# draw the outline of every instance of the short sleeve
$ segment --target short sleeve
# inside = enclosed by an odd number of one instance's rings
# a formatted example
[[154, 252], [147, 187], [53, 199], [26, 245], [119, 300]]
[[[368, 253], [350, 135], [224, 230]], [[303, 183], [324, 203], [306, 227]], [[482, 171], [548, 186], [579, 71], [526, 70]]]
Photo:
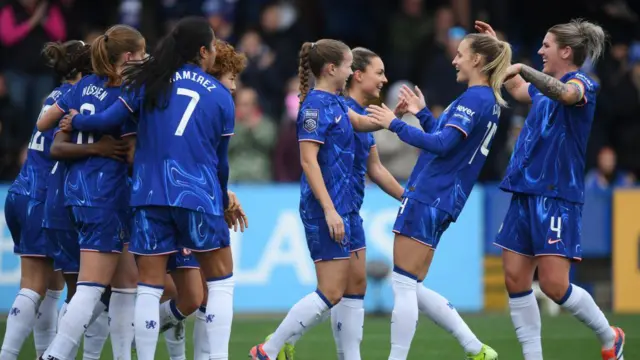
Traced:
[[318, 104], [309, 104], [309, 106], [304, 106], [300, 109], [297, 120], [297, 133], [299, 141], [310, 141], [324, 144], [331, 123], [328, 119], [324, 109]]
[[[141, 94], [138, 94], [134, 91], [129, 91], [128, 89], [124, 89], [119, 97], [119, 101], [123, 103], [131, 113], [136, 113], [139, 111], [140, 103], [142, 96]], [[139, 91], [142, 92], [142, 90]]]
[[459, 100], [454, 108], [450, 109], [451, 113], [445, 126], [453, 127], [462, 132], [465, 138], [467, 138], [480, 117], [483, 109], [481, 99], [475, 96], [471, 93], [466, 93]]
[[533, 99], [535, 95], [536, 95], [540, 92], [539, 91], [533, 84], [529, 84], [528, 88], [528, 92], [531, 99]]
[[373, 134], [369, 133], [368, 135], [369, 141], [369, 148], [371, 148], [375, 146], [376, 146], [375, 137], [374, 138]]
[[235, 108], [232, 97], [229, 95], [228, 99], [223, 106], [222, 110], [223, 118], [223, 125], [222, 136], [234, 136], [235, 118]]
[[78, 83], [72, 87], [63, 95], [56, 101], [55, 106], [64, 113], [68, 113], [70, 109], [74, 109], [78, 110], [78, 107], [74, 107], [74, 102], [75, 96], [74, 96], [76, 87], [77, 88]]
[[589, 77], [582, 73], [578, 72], [573, 75], [567, 80], [567, 84], [573, 84], [577, 85], [580, 89], [582, 94], [582, 98], [575, 104], [578, 106], [585, 105], [586, 103], [595, 101], [597, 94], [597, 86], [595, 82]]

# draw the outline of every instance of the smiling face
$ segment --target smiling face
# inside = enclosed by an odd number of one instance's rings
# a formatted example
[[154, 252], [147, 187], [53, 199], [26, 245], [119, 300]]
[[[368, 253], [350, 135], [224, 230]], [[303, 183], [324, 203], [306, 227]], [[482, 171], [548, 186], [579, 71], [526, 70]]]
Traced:
[[479, 64], [479, 55], [474, 53], [471, 49], [470, 45], [472, 40], [468, 39], [464, 39], [464, 40], [460, 42], [455, 58], [453, 59], [452, 64], [456, 69], [457, 72], [456, 81], [460, 83], [465, 83], [469, 81], [471, 75], [476, 69]]
[[388, 81], [385, 74], [384, 64], [380, 57], [372, 57], [369, 62], [364, 71], [356, 71], [353, 77], [356, 77], [357, 85], [368, 98], [372, 99], [379, 98], [381, 90]]
[[552, 33], [547, 33], [544, 39], [541, 47], [538, 51], [538, 54], [542, 57], [543, 63], [543, 73], [554, 76], [566, 61], [569, 56], [570, 48], [567, 47], [563, 49], [559, 47], [556, 41], [556, 36]]

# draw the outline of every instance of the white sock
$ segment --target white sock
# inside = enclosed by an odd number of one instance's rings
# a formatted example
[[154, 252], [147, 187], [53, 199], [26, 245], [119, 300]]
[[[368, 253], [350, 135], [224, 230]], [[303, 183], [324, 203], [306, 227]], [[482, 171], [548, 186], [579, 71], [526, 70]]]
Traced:
[[418, 321], [417, 281], [416, 277], [395, 266], [392, 275], [392, 284], [394, 295], [394, 307], [392, 312], [391, 325], [391, 350], [389, 360], [405, 360], [408, 355], [413, 337], [414, 337]]
[[[287, 344], [293, 345], [310, 329], [319, 324], [324, 322], [330, 318], [333, 310], [335, 306], [329, 310], [331, 311], [325, 311], [318, 319], [314, 318], [314, 321], [310, 323], [311, 325], [304, 328], [302, 332], [294, 334], [291, 338], [286, 341]], [[338, 346], [337, 342], [339, 341], [334, 333], [334, 341], [336, 342], [336, 346]], [[332, 321], [332, 328], [336, 328], [335, 327]]]
[[37, 314], [33, 333], [36, 352], [38, 357], [41, 356], [53, 340], [56, 334], [58, 315], [57, 303], [60, 298], [62, 291], [51, 290], [47, 290], [46, 295], [40, 304]]
[[164, 332], [173, 327], [177, 325], [186, 318], [179, 310], [174, 299], [163, 302], [160, 306], [160, 333]]
[[10, 310], [7, 321], [2, 347], [0, 351], [0, 360], [4, 360], [17, 359], [24, 342], [31, 332], [34, 327], [36, 320], [36, 315], [40, 300], [40, 295], [36, 292], [30, 289], [22, 288], [18, 293]]
[[570, 284], [566, 294], [558, 303], [595, 332], [602, 344], [603, 348], [613, 348], [616, 335], [605, 316], [601, 310], [587, 291], [576, 285]]
[[[338, 318], [334, 331], [337, 332], [337, 336], [340, 340], [343, 355], [345, 360], [360, 360], [360, 345], [363, 337], [364, 315], [364, 296], [360, 295], [345, 295], [335, 307], [337, 310], [335, 315], [332, 308], [332, 325], [336, 314]], [[340, 350], [338, 350], [338, 357], [340, 360]]]
[[472, 355], [478, 355], [482, 350], [482, 344], [477, 338], [447, 299], [436, 292], [423, 286], [422, 283], [417, 283], [417, 294], [419, 310], [442, 328], [453, 335], [458, 341], [466, 353]]
[[235, 281], [232, 274], [225, 277], [214, 279], [207, 279], [208, 297], [205, 321], [210, 350], [210, 359], [228, 359], [228, 351], [233, 315], [233, 300]]
[[160, 301], [163, 291], [162, 287], [151, 286], [140, 283], [137, 290], [137, 298], [135, 304], [135, 317], [134, 315], [136, 349], [139, 360], [153, 360], [155, 357], [155, 353], [157, 345], [159, 332], [159, 311]]
[[109, 317], [107, 312], [103, 311], [102, 313], [87, 329], [84, 336], [83, 349], [83, 360], [99, 360], [101, 356], [102, 350], [109, 334], [109, 326], [108, 322]]
[[206, 308], [202, 305], [196, 313], [193, 334], [194, 358], [196, 360], [208, 360], [210, 350], [206, 328]]
[[170, 359], [171, 360], [186, 360], [185, 347], [185, 325], [184, 321], [181, 321], [172, 328], [164, 332], [164, 336]]
[[66, 312], [68, 306], [68, 302], [64, 301], [59, 311], [58, 312], [58, 316], [56, 324], [57, 325], [56, 332], [57, 334], [57, 330], [59, 327], [59, 325], [63, 316], [67, 313]]
[[58, 333], [49, 347], [43, 356], [45, 359], [49, 356], [60, 359], [68, 359], [74, 353], [74, 348], [78, 347], [83, 335], [90, 323], [95, 308], [105, 290], [104, 286], [94, 283], [78, 283], [76, 292], [67, 307], [65, 315], [61, 318], [58, 329]]
[[331, 304], [319, 290], [309, 294], [296, 303], [290, 310], [271, 338], [263, 345], [263, 349], [271, 359], [275, 359], [287, 340], [291, 338], [294, 334], [309, 330], [313, 326], [319, 323], [322, 318], [323, 313], [327, 311]]
[[541, 329], [541, 324], [540, 313], [536, 298], [531, 290], [523, 293], [513, 294], [509, 294], [509, 302], [511, 318], [516, 331], [517, 338], [521, 344], [524, 357], [525, 360], [542, 360]]
[[131, 360], [131, 346], [134, 336], [134, 326], [133, 321], [135, 314], [136, 289], [132, 288], [128, 289], [111, 287], [111, 296], [109, 302], [109, 330], [111, 337], [111, 341], [113, 353], [113, 358], [121, 360]]
[[[340, 311], [342, 300], [329, 310], [331, 311], [327, 311], [322, 315], [322, 319], [323, 317], [330, 316], [331, 327], [335, 345], [338, 360], [345, 360], [344, 348], [342, 342], [342, 337], [340, 336], [341, 324], [339, 326], [340, 320]], [[297, 336], [301, 337], [306, 332], [306, 328], [302, 333]]]

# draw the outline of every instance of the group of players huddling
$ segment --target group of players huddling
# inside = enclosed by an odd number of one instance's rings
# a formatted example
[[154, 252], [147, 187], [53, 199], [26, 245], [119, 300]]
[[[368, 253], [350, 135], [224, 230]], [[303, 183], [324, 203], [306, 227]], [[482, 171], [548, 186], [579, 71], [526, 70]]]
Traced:
[[[98, 359], [109, 333], [115, 359], [131, 359], [133, 343], [139, 359], [154, 360], [159, 333], [164, 333], [171, 359], [185, 359], [184, 319], [195, 312], [194, 359], [227, 359], [233, 312], [234, 281], [229, 229], [242, 230], [249, 224], [238, 199], [227, 187], [229, 167], [226, 152], [234, 129], [234, 78], [243, 70], [246, 59], [229, 45], [217, 39], [205, 18], [191, 17], [182, 19], [147, 57], [144, 36], [126, 25], [114, 25], [90, 45], [77, 41], [47, 45], [44, 51], [56, 73], [65, 80], [45, 101], [30, 142], [27, 159], [5, 202], [5, 215], [21, 264], [21, 288], [10, 310], [0, 360], [17, 359], [26, 338], [33, 330], [38, 357], [45, 359], [73, 360], [84, 334], [84, 359]], [[252, 360], [294, 359], [294, 343], [311, 328], [330, 317], [339, 359], [358, 360], [363, 336], [366, 246], [360, 211], [364, 196], [366, 175], [401, 204], [394, 227], [394, 268], [391, 278], [394, 294], [389, 359], [407, 359], [420, 311], [457, 338], [468, 359], [498, 359], [497, 351], [479, 341], [446, 298], [422, 285], [442, 234], [461, 212], [489, 152], [505, 101], [500, 94], [503, 85], [516, 101], [533, 103], [501, 187], [514, 195], [496, 242], [502, 249], [511, 316], [526, 360], [542, 360], [540, 313], [531, 288], [536, 267], [543, 292], [593, 330], [602, 343], [602, 360], [623, 359], [624, 333], [609, 323], [587, 291], [569, 283], [569, 262], [580, 259], [581, 210], [584, 197], [585, 149], [595, 109], [597, 84], [579, 69], [588, 58], [595, 62], [604, 50], [605, 35], [601, 27], [579, 19], [549, 28], [539, 52], [545, 65], [542, 73], [522, 64], [511, 64], [511, 49], [485, 22], [475, 22], [478, 33], [465, 36], [453, 61], [458, 81], [469, 86], [437, 119], [432, 115], [419, 88], [401, 90], [396, 109], [371, 104], [387, 81], [382, 59], [372, 51], [329, 39], [303, 43], [299, 58], [300, 108], [297, 122], [302, 168], [300, 214], [317, 277], [317, 289], [296, 303], [272, 335], [249, 351]], [[381, 164], [371, 132], [383, 129], [396, 133], [401, 140], [422, 150], [405, 189]], [[400, 120], [407, 111], [419, 118], [422, 130], [408, 125]], [[66, 281], [68, 297], [59, 313], [57, 302]]]

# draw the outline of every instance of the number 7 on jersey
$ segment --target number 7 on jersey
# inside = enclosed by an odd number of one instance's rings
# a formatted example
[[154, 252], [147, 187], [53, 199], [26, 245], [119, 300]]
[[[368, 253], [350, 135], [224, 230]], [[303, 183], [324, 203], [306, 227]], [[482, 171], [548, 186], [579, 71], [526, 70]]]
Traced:
[[196, 92], [192, 90], [184, 88], [177, 88], [177, 95], [182, 95], [187, 96], [191, 98], [189, 103], [186, 108], [181, 119], [174, 135], [177, 136], [182, 136], [187, 125], [200, 99], [200, 95]]

